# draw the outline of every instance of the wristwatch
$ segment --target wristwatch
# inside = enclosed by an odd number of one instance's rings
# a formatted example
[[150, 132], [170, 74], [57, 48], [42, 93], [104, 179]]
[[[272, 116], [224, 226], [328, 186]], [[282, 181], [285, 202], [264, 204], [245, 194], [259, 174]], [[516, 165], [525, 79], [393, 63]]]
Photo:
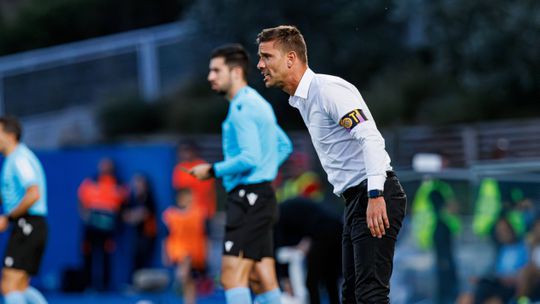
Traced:
[[15, 218], [11, 213], [7, 215], [7, 218], [9, 222], [14, 222], [16, 220], [16, 216]]
[[368, 198], [375, 198], [383, 196], [384, 194], [382, 190], [375, 189], [373, 190], [369, 190], [368, 193]]

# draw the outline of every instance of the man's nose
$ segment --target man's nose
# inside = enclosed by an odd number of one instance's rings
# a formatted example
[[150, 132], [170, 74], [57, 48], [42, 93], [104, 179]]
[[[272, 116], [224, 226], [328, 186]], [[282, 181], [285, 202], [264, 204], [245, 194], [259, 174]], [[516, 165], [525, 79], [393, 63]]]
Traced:
[[260, 71], [262, 69], [264, 68], [264, 62], [261, 58], [258, 62], [257, 67]]

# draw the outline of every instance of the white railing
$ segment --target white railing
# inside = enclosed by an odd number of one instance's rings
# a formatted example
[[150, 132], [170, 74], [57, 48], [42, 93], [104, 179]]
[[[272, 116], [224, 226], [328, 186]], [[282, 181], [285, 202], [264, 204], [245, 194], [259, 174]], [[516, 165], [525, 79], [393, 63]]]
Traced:
[[[20, 116], [38, 114], [55, 109], [50, 109], [46, 106], [41, 108], [37, 107], [35, 111], [20, 110], [26, 99], [28, 103], [58, 103], [61, 108], [68, 106], [91, 102], [95, 91], [99, 92], [105, 90], [114, 91], [114, 83], [107, 82], [108, 86], [104, 89], [99, 89], [99, 83], [92, 83], [97, 79], [102, 78], [105, 73], [118, 73], [118, 87], [123, 87], [124, 77], [129, 76], [134, 78], [131, 82], [135, 83], [135, 93], [147, 100], [155, 100], [165, 88], [161, 83], [160, 63], [160, 48], [177, 44], [180, 48], [183, 42], [193, 32], [194, 26], [188, 23], [172, 23], [163, 25], [102, 37], [0, 57], [0, 114], [7, 111]], [[63, 92], [50, 96], [45, 93], [51, 90], [62, 90], [71, 87], [74, 82], [86, 89], [85, 93], [87, 100], [81, 100], [69, 96], [69, 92]], [[123, 55], [125, 63], [116, 67], [110, 67], [107, 71], [107, 66]], [[182, 62], [167, 64], [167, 68], [183, 69]], [[125, 69], [122, 73], [114, 69]], [[68, 100], [58, 102], [64, 98]]]

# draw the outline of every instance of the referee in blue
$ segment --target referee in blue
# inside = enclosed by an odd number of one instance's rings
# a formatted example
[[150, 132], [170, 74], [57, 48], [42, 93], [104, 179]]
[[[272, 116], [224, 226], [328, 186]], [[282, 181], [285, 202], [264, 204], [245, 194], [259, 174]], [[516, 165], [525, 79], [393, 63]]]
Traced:
[[277, 206], [274, 192], [270, 183], [276, 177], [279, 167], [292, 151], [292, 145], [288, 137], [278, 125], [271, 105], [252, 88], [247, 85], [247, 74], [249, 63], [248, 56], [242, 45], [233, 44], [220, 47], [214, 50], [211, 56], [208, 78], [212, 89], [226, 98], [230, 103], [227, 117], [222, 125], [223, 148], [224, 160], [213, 164], [202, 164], [192, 168], [191, 174], [200, 179], [206, 179], [214, 176], [223, 180], [223, 184], [227, 192], [226, 218], [226, 229], [223, 247], [221, 278], [228, 304], [252, 304], [249, 287], [250, 274], [257, 278], [260, 289], [254, 290], [257, 294], [256, 303], [279, 304], [281, 294], [278, 286], [273, 255], [273, 235], [272, 228], [277, 216]]
[[45, 174], [39, 160], [31, 150], [24, 144], [20, 142], [22, 132], [21, 123], [15, 118], [10, 116], [0, 117], [0, 152], [5, 156], [1, 173], [1, 196], [3, 204], [4, 214], [0, 216], [0, 232], [5, 231], [11, 223], [12, 228], [3, 263], [1, 287], [4, 298], [6, 304], [23, 304], [27, 303], [40, 304], [47, 302], [41, 293], [30, 285], [30, 277], [38, 273], [47, 240], [47, 225], [46, 221], [47, 207]]
[[334, 188], [334, 193], [344, 198], [346, 206], [342, 240], [343, 268], [344, 281], [342, 291], [342, 303], [361, 303], [378, 304], [389, 303], [390, 281], [393, 265], [393, 258], [396, 240], [402, 224], [406, 208], [406, 196], [390, 164], [390, 158], [385, 149], [385, 143], [365, 102], [355, 86], [339, 77], [315, 73], [308, 66], [307, 48], [303, 36], [295, 26], [279, 26], [263, 30], [257, 37], [260, 59], [257, 66], [263, 76], [266, 87], [278, 87], [289, 95], [289, 104], [298, 110], [312, 138], [312, 142], [330, 182]]

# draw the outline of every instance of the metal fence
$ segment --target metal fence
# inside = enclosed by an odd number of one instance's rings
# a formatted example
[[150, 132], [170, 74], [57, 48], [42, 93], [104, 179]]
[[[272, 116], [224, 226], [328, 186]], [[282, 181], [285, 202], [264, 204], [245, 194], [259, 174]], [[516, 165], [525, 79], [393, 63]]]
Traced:
[[400, 130], [389, 130], [385, 134], [394, 165], [406, 168], [410, 167], [413, 156], [419, 152], [436, 153], [441, 154], [448, 158], [451, 167], [469, 167], [480, 161], [500, 159], [540, 159], [540, 119], [528, 119], [512, 121], [488, 122], [472, 124], [463, 124], [444, 127], [435, 127], [429, 126], [400, 128]]
[[[93, 111], [100, 102], [106, 102], [115, 98], [138, 96], [150, 101], [179, 87], [206, 69], [207, 61], [205, 46], [195, 42], [196, 30], [192, 23], [172, 23], [53, 47], [0, 57], [0, 114], [7, 113], [22, 117], [27, 131], [26, 141], [35, 147], [54, 148], [76, 139], [82, 144], [98, 140], [100, 132], [96, 125]], [[517, 159], [540, 159], [540, 119], [457, 125], [442, 127], [409, 127], [383, 132], [395, 167], [409, 168], [414, 155], [420, 152], [441, 153], [450, 161], [451, 167], [468, 167], [479, 161], [496, 158]]]
[[119, 96], [139, 96], [151, 101], [185, 81], [195, 67], [196, 52], [192, 42], [193, 26], [186, 23], [173, 23], [104, 37], [6, 56], [0, 58], [0, 111], [23, 117], [61, 110], [73, 106], [88, 105]]

